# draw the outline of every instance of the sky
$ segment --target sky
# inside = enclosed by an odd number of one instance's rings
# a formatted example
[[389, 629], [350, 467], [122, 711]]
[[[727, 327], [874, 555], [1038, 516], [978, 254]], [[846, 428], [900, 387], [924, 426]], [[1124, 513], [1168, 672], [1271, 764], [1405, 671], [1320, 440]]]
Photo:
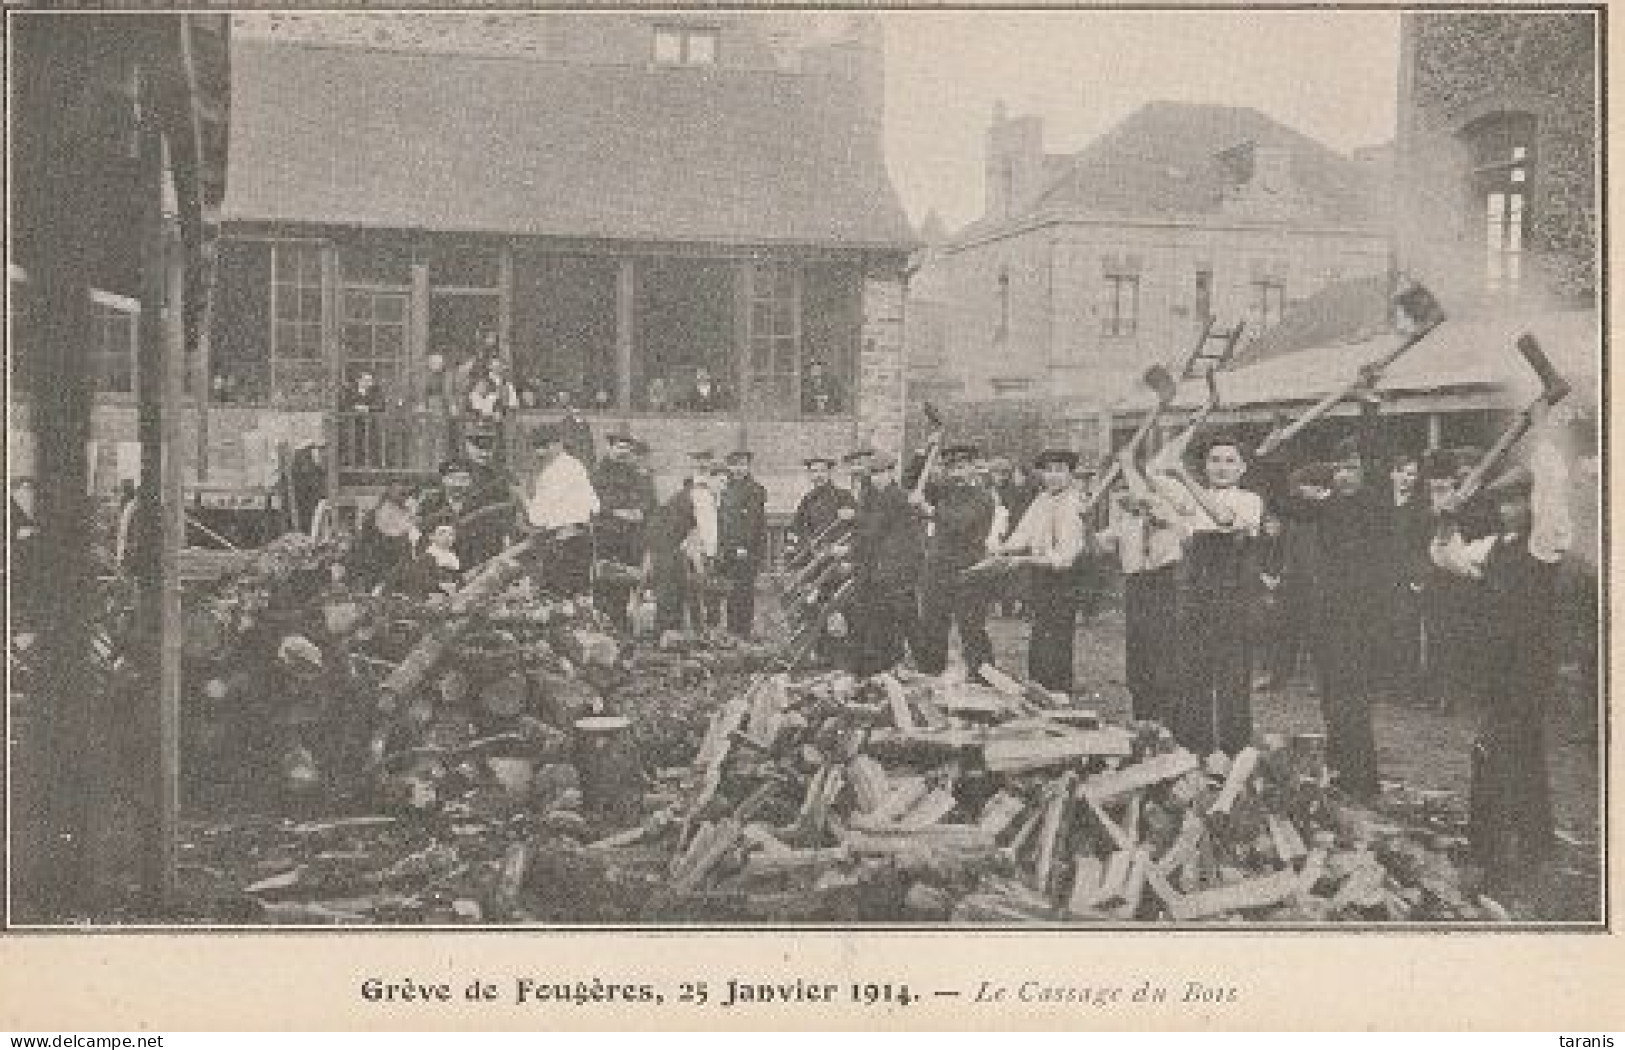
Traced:
[[1399, 15], [1393, 11], [1303, 12], [1225, 11], [981, 11], [896, 11], [885, 14], [887, 157], [891, 175], [914, 222], [935, 208], [952, 230], [980, 216], [983, 199], [983, 140], [996, 100], [1003, 99], [1012, 115], [1037, 114], [1044, 118], [1046, 152], [1075, 152], [1147, 101], [1171, 100], [1251, 106], [1341, 152], [1393, 139], [1398, 71]]

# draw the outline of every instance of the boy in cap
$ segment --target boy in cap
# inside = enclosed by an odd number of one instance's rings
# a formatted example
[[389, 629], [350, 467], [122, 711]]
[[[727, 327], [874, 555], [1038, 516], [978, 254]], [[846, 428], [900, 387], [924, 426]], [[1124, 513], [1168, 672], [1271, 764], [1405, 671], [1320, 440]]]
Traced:
[[1080, 503], [1071, 481], [1078, 459], [1075, 452], [1050, 448], [1033, 461], [1042, 485], [1011, 534], [998, 546], [999, 553], [1017, 555], [1020, 563], [1030, 567], [1028, 605], [1032, 623], [1028, 659], [1029, 676], [1049, 691], [1070, 693], [1073, 683], [1073, 657], [1078, 597], [1072, 570], [1085, 545]]
[[594, 582], [595, 605], [605, 613], [620, 631], [631, 633], [629, 604], [634, 587], [632, 575], [643, 562], [647, 519], [655, 504], [652, 479], [635, 463], [637, 440], [624, 423], [606, 434], [604, 455], [599, 459], [594, 475], [594, 487], [599, 497], [601, 509], [596, 532], [596, 557], [613, 565]]
[[590, 524], [601, 506], [587, 469], [563, 447], [563, 432], [555, 423], [539, 425], [533, 437], [540, 467], [528, 487], [524, 518], [531, 531], [545, 533], [547, 543], [541, 558], [545, 574], [538, 582], [545, 589], [566, 596], [581, 596], [591, 592], [593, 541]]
[[502, 551], [512, 517], [512, 503], [507, 493], [488, 486], [481, 486], [476, 480], [476, 467], [464, 459], [449, 459], [441, 463], [438, 472], [440, 485], [424, 498], [420, 512], [425, 519], [446, 517], [457, 523], [457, 553], [465, 568], [475, 568]]
[[729, 632], [739, 638], [750, 638], [754, 629], [756, 580], [766, 554], [767, 540], [766, 511], [766, 489], [750, 474], [752, 453], [740, 449], [729, 453], [726, 460], [727, 478], [718, 497], [717, 520], [719, 573], [727, 584], [726, 607], [726, 625]]
[[1183, 460], [1195, 431], [1189, 429], [1165, 446], [1150, 460], [1148, 476], [1176, 504], [1193, 504], [1184, 559], [1185, 572], [1178, 613], [1182, 674], [1180, 709], [1174, 715], [1174, 734], [1190, 749], [1204, 755], [1216, 749], [1235, 754], [1249, 743], [1252, 736], [1250, 652], [1247, 609], [1256, 589], [1257, 572], [1251, 545], [1262, 523], [1263, 505], [1259, 495], [1240, 487], [1248, 466], [1237, 437], [1221, 432], [1210, 435], [1202, 446], [1200, 479]]
[[946, 481], [926, 481], [921, 511], [936, 524], [928, 539], [919, 590], [919, 625], [916, 652], [920, 672], [939, 676], [946, 668], [951, 627], [957, 622], [966, 669], [972, 680], [979, 680], [979, 668], [993, 661], [992, 645], [986, 629], [988, 597], [980, 582], [962, 580], [961, 574], [984, 557], [994, 514], [994, 499], [988, 491], [974, 483], [973, 471], [978, 449], [970, 444], [947, 445], [941, 452]]

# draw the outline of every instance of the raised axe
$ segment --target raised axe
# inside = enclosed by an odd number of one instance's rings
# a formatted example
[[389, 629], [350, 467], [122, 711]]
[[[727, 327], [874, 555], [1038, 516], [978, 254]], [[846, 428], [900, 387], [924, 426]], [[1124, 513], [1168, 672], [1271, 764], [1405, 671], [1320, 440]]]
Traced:
[[1361, 366], [1355, 377], [1339, 388], [1329, 393], [1296, 420], [1283, 428], [1271, 432], [1255, 450], [1255, 456], [1262, 458], [1273, 454], [1311, 425], [1328, 414], [1342, 402], [1378, 380], [1384, 371], [1434, 331], [1445, 319], [1444, 312], [1432, 294], [1420, 282], [1413, 282], [1394, 299], [1395, 303], [1412, 320], [1413, 328], [1392, 350]]
[[[1112, 456], [1111, 460], [1105, 467], [1099, 483], [1080, 513], [1086, 517], [1096, 508], [1122, 474], [1122, 457], [1135, 457], [1159, 421], [1161, 416], [1174, 399], [1177, 389], [1171, 375], [1159, 365], [1147, 370], [1144, 380], [1156, 393], [1158, 400], [1141, 427], [1124, 447]], [[1245, 325], [1239, 324], [1227, 334], [1219, 337], [1225, 340], [1224, 348], [1203, 374], [1208, 390], [1207, 401], [1187, 426], [1189, 431], [1203, 424], [1217, 407], [1220, 400], [1215, 375], [1229, 361], [1245, 329]], [[1185, 370], [1189, 370], [1209, 340], [1214, 321], [1210, 318], [1207, 322], [1201, 339], [1186, 361]], [[1160, 369], [1162, 375], [1152, 375]]]
[[[924, 489], [940, 458], [945, 426], [942, 417], [931, 401], [924, 401], [921, 406], [930, 429], [924, 463], [911, 489], [911, 495], [916, 501], [923, 497]], [[934, 535], [934, 521], [928, 521], [926, 528], [927, 536]]]
[[1517, 341], [1516, 348], [1540, 380], [1542, 390], [1506, 427], [1445, 502], [1442, 509], [1447, 514], [1458, 512], [1482, 490], [1491, 472], [1495, 470], [1513, 446], [1525, 436], [1533, 425], [1535, 413], [1543, 406], [1553, 406], [1567, 397], [1572, 390], [1571, 384], [1559, 374], [1533, 335], [1525, 332]]

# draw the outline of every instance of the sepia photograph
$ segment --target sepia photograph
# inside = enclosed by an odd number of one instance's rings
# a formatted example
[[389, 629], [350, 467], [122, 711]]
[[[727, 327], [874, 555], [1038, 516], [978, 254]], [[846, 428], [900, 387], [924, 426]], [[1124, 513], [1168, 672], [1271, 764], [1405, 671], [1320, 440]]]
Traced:
[[[65, 932], [217, 934], [377, 931], [918, 931], [918, 955], [995, 936], [1251, 932], [1283, 946], [1304, 935], [1604, 934], [1609, 927], [1605, 538], [1604, 9], [1448, 8], [60, 10], [7, 6], [7, 429], [6, 933], [41, 949]], [[746, 974], [709, 995], [755, 996]]]

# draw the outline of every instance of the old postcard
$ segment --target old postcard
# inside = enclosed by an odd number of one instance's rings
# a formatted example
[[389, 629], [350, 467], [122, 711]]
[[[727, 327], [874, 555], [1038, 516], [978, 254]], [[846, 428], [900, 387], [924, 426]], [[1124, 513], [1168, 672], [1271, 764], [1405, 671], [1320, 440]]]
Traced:
[[7, 10], [7, 900], [0, 956], [0, 1029], [346, 1028], [1615, 1028], [1623, 1021], [1607, 678], [1606, 8], [705, 8]]

